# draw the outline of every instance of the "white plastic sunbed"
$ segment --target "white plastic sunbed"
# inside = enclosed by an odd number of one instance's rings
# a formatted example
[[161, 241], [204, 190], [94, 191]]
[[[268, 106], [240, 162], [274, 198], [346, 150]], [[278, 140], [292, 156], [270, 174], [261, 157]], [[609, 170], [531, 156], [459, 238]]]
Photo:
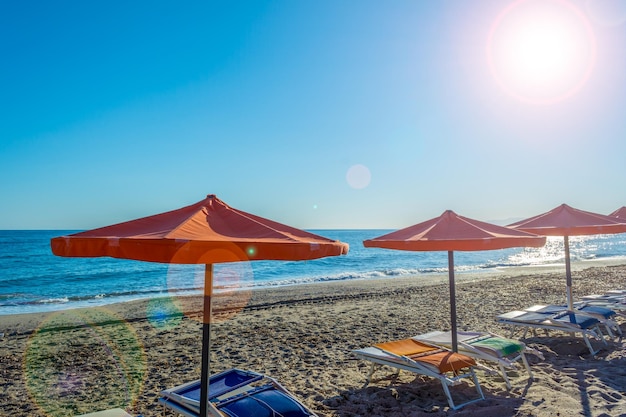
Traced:
[[[314, 413], [309, 410], [300, 402], [284, 387], [275, 380], [265, 375], [250, 371], [242, 370], [233, 368], [211, 376], [209, 380], [208, 413], [214, 417], [270, 417], [279, 416], [302, 417], [316, 417]], [[200, 412], [200, 379], [169, 389], [163, 390], [159, 401], [164, 407], [187, 417], [198, 417]]]
[[497, 321], [511, 327], [509, 338], [513, 336], [516, 327], [525, 330], [521, 338], [525, 337], [529, 329], [543, 329], [546, 333], [550, 330], [565, 332], [573, 334], [581, 333], [586, 344], [591, 354], [594, 355], [600, 350], [595, 350], [592, 346], [589, 339], [590, 337], [601, 341], [604, 345], [608, 345], [606, 341], [602, 336], [599, 327], [600, 322], [595, 318], [585, 315], [567, 311], [556, 314], [548, 314], [533, 312], [516, 310], [497, 316]]
[[[511, 389], [511, 384], [507, 373], [507, 369], [513, 369], [517, 368], [517, 362], [521, 360], [528, 373], [530, 379], [534, 378], [525, 353], [532, 353], [543, 359], [543, 355], [539, 352], [533, 349], [527, 347], [524, 343], [487, 332], [481, 332], [459, 331], [457, 334], [458, 346], [459, 352], [471, 357], [498, 364], [499, 369], [508, 389]], [[414, 337], [414, 339], [431, 344], [447, 348], [451, 348], [452, 344], [452, 335], [451, 331], [435, 331], [423, 334]]]
[[[431, 377], [439, 380], [450, 407], [455, 410], [474, 402], [479, 401], [485, 398], [474, 370], [476, 363], [474, 359], [462, 354], [452, 352], [448, 350], [423, 343], [413, 339], [404, 339], [379, 344], [352, 352], [357, 358], [372, 362], [365, 386], [369, 384], [374, 371], [377, 365], [385, 365], [399, 370], [403, 370]], [[471, 379], [474, 384], [478, 397], [466, 401], [455, 405], [449, 387], [460, 384], [462, 379]]]

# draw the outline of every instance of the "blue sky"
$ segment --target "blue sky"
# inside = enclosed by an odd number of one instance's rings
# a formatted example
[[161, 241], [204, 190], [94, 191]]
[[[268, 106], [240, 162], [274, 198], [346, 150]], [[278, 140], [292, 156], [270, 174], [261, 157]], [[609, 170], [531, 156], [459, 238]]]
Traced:
[[[523, 57], [505, 36], [515, 17], [537, 0], [415, 1], [283, 1], [223, 2], [213, 1], [1, 2], [0, 7], [0, 138], [0, 229], [88, 229], [187, 206], [212, 193], [234, 207], [300, 228], [400, 228], [438, 216], [446, 209], [484, 221], [529, 217], [565, 203], [581, 209], [607, 214], [626, 204], [626, 7], [617, 1], [604, 0], [603, 10], [592, 1], [542, 0], [580, 29], [571, 45], [557, 45], [556, 49], [576, 52], [581, 65], [556, 60], [554, 51], [531, 55], [558, 37], [547, 32], [530, 49], [529, 63], [505, 64], [509, 51]], [[571, 84], [549, 97], [528, 96], [554, 89], [571, 78]], [[553, 63], [549, 82], [543, 66], [548, 60]], [[507, 64], [527, 73], [505, 74]]]

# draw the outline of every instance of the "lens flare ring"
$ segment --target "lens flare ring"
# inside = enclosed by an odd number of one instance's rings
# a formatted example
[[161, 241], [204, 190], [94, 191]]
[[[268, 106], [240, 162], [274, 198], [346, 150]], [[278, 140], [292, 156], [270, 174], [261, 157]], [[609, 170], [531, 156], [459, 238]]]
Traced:
[[203, 304], [203, 298], [196, 295], [204, 291], [207, 265], [201, 261], [209, 263], [211, 259], [221, 259], [226, 261], [214, 264], [213, 269], [212, 311], [211, 323], [217, 323], [225, 321], [234, 317], [248, 305], [251, 297], [251, 289], [254, 276], [250, 262], [245, 260], [253, 257], [251, 253], [257, 254], [257, 249], [254, 245], [249, 246], [244, 250], [235, 244], [224, 243], [222, 247], [203, 253], [198, 264], [190, 265], [173, 263], [169, 265], [167, 275], [167, 288], [170, 295], [169, 300], [180, 314], [193, 320], [202, 321]]
[[73, 415], [92, 411], [94, 407], [110, 408], [111, 404], [127, 409], [133, 407], [142, 391], [147, 367], [144, 349], [135, 332], [129, 324], [114, 314], [103, 308], [94, 308], [57, 312], [47, 317], [29, 338], [24, 354], [23, 365], [26, 388], [34, 404], [46, 415]]
[[361, 189], [365, 188], [370, 184], [371, 178], [371, 174], [369, 168], [361, 164], [356, 164], [349, 168], [346, 174], [346, 180], [348, 184], [351, 188], [357, 189]]

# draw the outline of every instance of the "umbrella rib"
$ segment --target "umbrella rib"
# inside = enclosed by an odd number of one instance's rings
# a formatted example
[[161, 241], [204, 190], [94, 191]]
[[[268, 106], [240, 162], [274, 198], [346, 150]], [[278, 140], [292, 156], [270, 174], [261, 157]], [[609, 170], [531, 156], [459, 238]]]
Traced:
[[[167, 233], [165, 237], [169, 239], [171, 235], [175, 234], [178, 231], [185, 225], [198, 213], [195, 209], [193, 212], [182, 221], [175, 227]], [[200, 209], [203, 210], [206, 215], [208, 215], [208, 212], [205, 205], [202, 205]], [[175, 239], [180, 240], [182, 239], [175, 238]]]

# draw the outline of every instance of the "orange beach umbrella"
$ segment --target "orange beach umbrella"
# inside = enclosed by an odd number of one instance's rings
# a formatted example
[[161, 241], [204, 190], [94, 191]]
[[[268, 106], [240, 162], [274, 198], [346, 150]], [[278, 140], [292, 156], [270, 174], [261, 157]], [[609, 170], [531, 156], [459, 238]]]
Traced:
[[525, 246], [538, 247], [545, 245], [545, 238], [530, 233], [514, 230], [461, 216], [448, 209], [439, 217], [362, 242], [365, 247], [375, 247], [398, 250], [415, 251], [448, 251], [449, 289], [450, 293], [452, 342], [453, 351], [457, 352], [457, 334], [455, 288], [453, 251], [472, 251], [491, 250]]
[[347, 254], [348, 244], [320, 236], [232, 208], [214, 195], [208, 195], [203, 201], [171, 211], [118, 224], [51, 239], [51, 248], [55, 255], [69, 257], [109, 257], [153, 262], [183, 264], [206, 264], [205, 268], [200, 413], [202, 417], [207, 416], [211, 311], [213, 284], [213, 264], [218, 263], [259, 260], [307, 260]]
[[545, 236], [564, 236], [565, 261], [566, 267], [566, 288], [568, 309], [573, 309], [572, 286], [569, 244], [569, 236], [573, 236], [603, 234], [610, 234], [626, 232], [626, 223], [622, 223], [616, 218], [586, 211], [581, 210], [571, 207], [566, 204], [563, 204], [549, 211], [524, 220], [519, 221], [508, 226], [517, 230], [525, 231]]
[[626, 206], [622, 206], [622, 207], [609, 214], [610, 217], [614, 217], [618, 219], [618, 221], [626, 221]]

